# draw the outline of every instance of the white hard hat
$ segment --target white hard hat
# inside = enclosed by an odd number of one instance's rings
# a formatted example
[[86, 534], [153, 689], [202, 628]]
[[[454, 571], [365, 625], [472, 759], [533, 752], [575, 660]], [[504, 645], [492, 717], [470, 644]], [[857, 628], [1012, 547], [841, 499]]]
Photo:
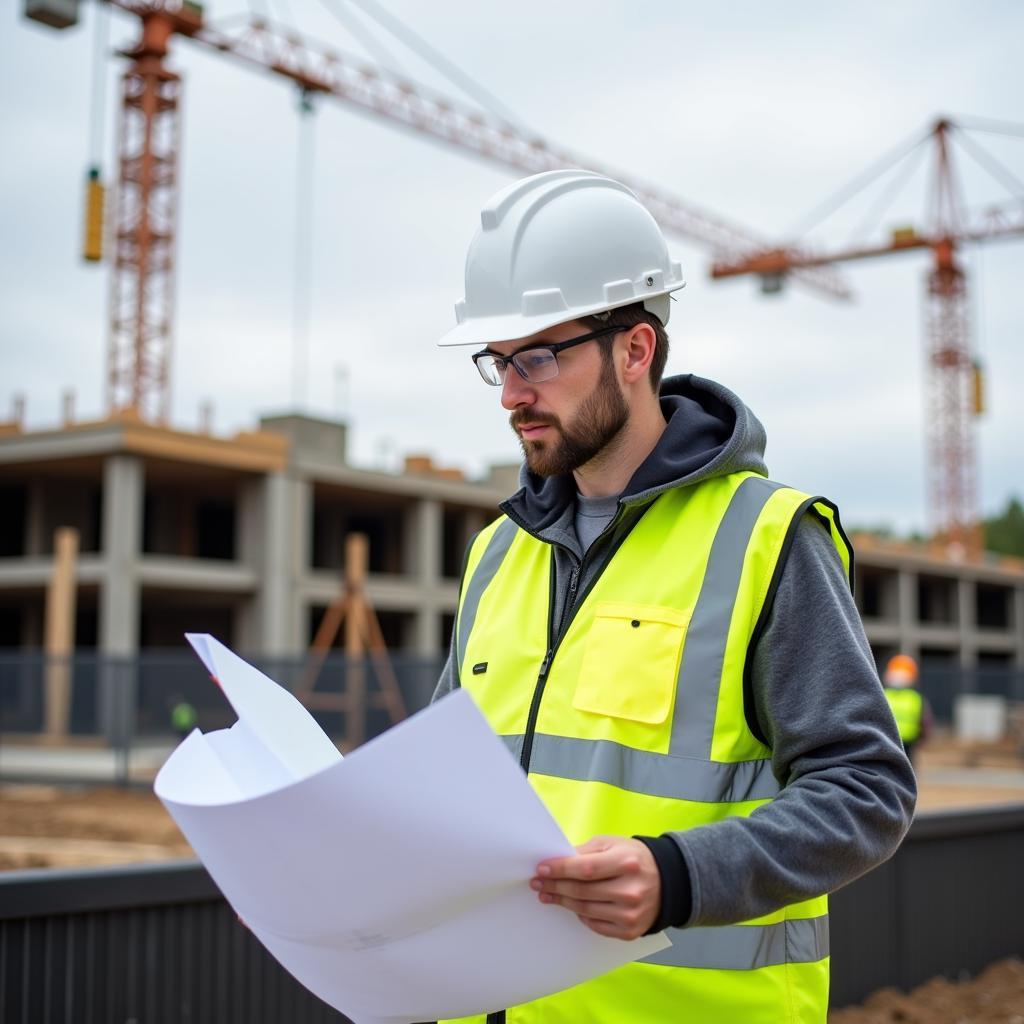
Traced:
[[546, 172], [517, 181], [494, 195], [481, 212], [481, 224], [468, 250], [465, 274], [465, 298], [456, 303], [457, 326], [442, 337], [440, 346], [479, 345], [525, 337], [554, 325], [641, 301], [665, 325], [669, 320], [670, 293], [684, 286], [680, 264], [670, 259], [665, 239], [652, 215], [626, 186], [593, 172], [571, 169]]

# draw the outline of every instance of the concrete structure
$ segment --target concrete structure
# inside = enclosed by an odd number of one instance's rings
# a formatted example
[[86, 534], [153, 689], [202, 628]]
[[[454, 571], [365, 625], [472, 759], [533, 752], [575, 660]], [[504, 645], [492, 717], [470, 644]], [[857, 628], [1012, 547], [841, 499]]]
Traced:
[[[457, 471], [439, 470], [424, 457], [407, 459], [404, 474], [375, 472], [346, 464], [344, 424], [300, 416], [264, 417], [259, 431], [225, 439], [163, 428], [124, 416], [47, 432], [23, 432], [17, 423], [0, 424], [0, 647], [41, 648], [43, 640], [44, 598], [54, 567], [53, 540], [57, 527], [73, 526], [80, 534], [75, 631], [77, 646], [127, 656], [148, 648], [180, 648], [186, 630], [210, 631], [240, 651], [273, 656], [294, 656], [305, 650], [325, 609], [340, 590], [345, 535], [352, 530], [368, 534], [370, 546], [369, 598], [377, 609], [388, 646], [424, 656], [436, 656], [448, 647], [464, 550], [469, 537], [494, 515], [497, 503], [514, 488], [515, 471], [506, 466], [481, 483], [465, 481]], [[976, 563], [952, 560], [927, 548], [857, 537], [857, 601], [878, 661], [898, 651], [967, 668], [982, 665], [1024, 667], [1024, 562], [991, 557]]]
[[883, 540], [862, 534], [853, 537], [856, 554], [855, 585], [857, 604], [878, 664], [900, 651], [928, 663], [944, 662], [962, 669], [1006, 667], [1024, 670], [1024, 561], [987, 554], [981, 561], [957, 560], [930, 546]]
[[388, 646], [430, 656], [446, 649], [453, 619], [464, 550], [470, 536], [492, 518], [509, 482], [498, 471], [489, 483], [467, 482], [458, 471], [436, 469], [426, 457], [410, 458], [402, 475], [353, 468], [345, 462], [345, 425], [303, 416], [266, 417], [259, 431], [227, 439], [167, 429], [124, 416], [28, 434], [14, 424], [0, 424], [0, 647], [42, 647], [45, 593], [53, 572], [55, 529], [74, 526], [80, 534], [75, 631], [77, 647], [126, 656], [148, 648], [180, 647], [185, 630], [210, 631], [238, 650], [273, 656], [298, 655], [307, 648], [322, 614], [341, 589], [345, 535], [352, 530], [367, 534], [370, 547], [369, 597], [377, 611]]

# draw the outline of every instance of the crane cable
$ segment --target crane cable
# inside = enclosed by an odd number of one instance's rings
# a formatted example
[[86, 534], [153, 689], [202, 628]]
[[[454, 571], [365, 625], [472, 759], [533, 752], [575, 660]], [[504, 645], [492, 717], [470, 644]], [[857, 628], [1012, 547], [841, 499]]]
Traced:
[[94, 12], [93, 70], [91, 92], [88, 155], [89, 164], [86, 182], [86, 202], [82, 251], [82, 257], [86, 262], [99, 263], [103, 257], [105, 198], [106, 189], [102, 182], [101, 169], [105, 123], [106, 56], [109, 38], [109, 19], [107, 5], [95, 4]]
[[951, 119], [958, 128], [1014, 137], [1024, 137], [1024, 124], [1019, 124], [992, 119], [972, 117], [956, 117]]
[[1013, 198], [1018, 199], [1024, 198], [1024, 182], [1017, 178], [997, 160], [987, 152], [974, 140], [961, 130], [956, 133], [956, 140], [970, 157], [993, 178], [998, 180], [1010, 193]]
[[293, 294], [293, 331], [292, 396], [294, 409], [297, 413], [307, 402], [308, 371], [310, 355], [310, 338], [312, 275], [313, 203], [315, 140], [312, 93], [303, 89], [300, 100], [299, 117]]
[[538, 134], [530, 130], [490, 92], [431, 45], [375, 0], [349, 0], [442, 75], [496, 117], [508, 128], [525, 137]]
[[927, 151], [924, 146], [920, 146], [904, 158], [901, 172], [893, 175], [889, 185], [867, 211], [858, 226], [850, 236], [855, 239], [867, 237], [872, 229], [879, 223], [897, 196], [908, 183], [923, 162]]
[[321, 3], [337, 21], [343, 25], [377, 63], [395, 72], [400, 70], [401, 64], [388, 49], [357, 18], [351, 17], [346, 12], [345, 5], [336, 3], [332, 0], [321, 0]]
[[843, 205], [864, 189], [891, 167], [909, 155], [911, 151], [931, 137], [933, 130], [929, 127], [925, 132], [898, 146], [884, 155], [796, 223], [784, 237], [798, 239], [819, 225]]

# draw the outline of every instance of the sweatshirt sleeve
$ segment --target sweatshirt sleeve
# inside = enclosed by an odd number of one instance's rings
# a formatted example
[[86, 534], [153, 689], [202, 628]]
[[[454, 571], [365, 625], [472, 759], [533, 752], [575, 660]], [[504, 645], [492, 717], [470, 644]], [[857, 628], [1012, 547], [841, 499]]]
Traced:
[[441, 672], [439, 680], [431, 698], [431, 704], [460, 686], [456, 676], [454, 650], [453, 651], [454, 638], [445, 664]]
[[817, 518], [807, 513], [798, 524], [765, 629], [751, 654], [754, 711], [772, 753], [772, 769], [782, 788], [778, 796], [749, 815], [664, 835], [679, 847], [688, 877], [690, 898], [677, 909], [663, 907], [662, 920], [675, 925], [726, 925], [766, 914], [780, 907], [841, 888], [892, 855], [908, 829], [916, 799], [916, 779], [902, 748], [841, 563], [830, 537]]

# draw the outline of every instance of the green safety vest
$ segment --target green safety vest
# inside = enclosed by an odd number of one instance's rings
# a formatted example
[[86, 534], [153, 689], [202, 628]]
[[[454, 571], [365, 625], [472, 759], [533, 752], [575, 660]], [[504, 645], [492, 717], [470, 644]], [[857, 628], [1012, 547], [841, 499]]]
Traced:
[[[528, 745], [528, 778], [573, 845], [598, 835], [658, 835], [749, 814], [779, 793], [768, 749], [751, 731], [744, 715], [744, 674], [752, 642], [763, 626], [785, 554], [800, 515], [812, 506], [828, 525], [849, 575], [852, 555], [833, 505], [743, 472], [664, 492], [646, 510], [581, 602], [553, 655], [549, 656], [549, 603], [554, 570], [551, 547], [503, 517], [482, 531], [471, 547], [460, 595], [455, 647], [460, 681], [520, 762]], [[732, 926], [667, 929], [672, 947], [569, 989], [507, 1010], [507, 1024], [602, 1022], [723, 1022], [820, 1024], [826, 1017], [828, 993], [827, 897], [823, 895]]]
[[172, 726], [176, 731], [183, 732], [187, 730], [191, 730], [195, 725], [197, 720], [197, 715], [193, 706], [186, 702], [181, 702], [174, 706], [171, 714]]
[[909, 688], [885, 687], [885, 695], [895, 718], [900, 738], [905, 743], [912, 743], [918, 739], [921, 732], [923, 712], [923, 697], [919, 691]]

